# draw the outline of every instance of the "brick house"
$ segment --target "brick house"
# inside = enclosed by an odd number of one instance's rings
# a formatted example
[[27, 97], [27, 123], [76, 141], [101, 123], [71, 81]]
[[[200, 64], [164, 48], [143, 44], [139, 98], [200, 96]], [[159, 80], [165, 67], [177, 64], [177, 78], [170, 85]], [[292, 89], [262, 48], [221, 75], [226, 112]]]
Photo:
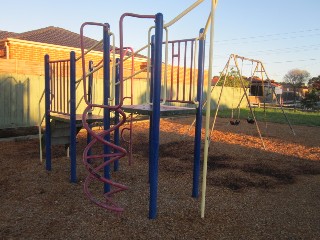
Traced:
[[[43, 108], [42, 93], [44, 89], [44, 55], [49, 54], [51, 60], [55, 60], [70, 59], [70, 51], [75, 51], [76, 56], [80, 56], [81, 51], [80, 46], [80, 38], [79, 34], [60, 28], [52, 26], [22, 33], [15, 33], [0, 30], [0, 129], [7, 128], [29, 126], [33, 126], [37, 125], [40, 105], [40, 101], [42, 110]], [[103, 58], [102, 46], [100, 45], [86, 55], [86, 61], [93, 60], [96, 64]], [[140, 69], [140, 65], [146, 62], [146, 58], [141, 55], [135, 58], [134, 63], [136, 69]], [[99, 41], [85, 37], [84, 40], [86, 47], [91, 47]], [[124, 72], [125, 76], [130, 74], [131, 62], [129, 59], [124, 65]], [[82, 76], [81, 69], [81, 62], [77, 61], [77, 80]], [[98, 71], [95, 76], [101, 80], [103, 71]], [[145, 72], [136, 77], [141, 79], [142, 82], [145, 77]], [[120, 56], [116, 53], [116, 57]], [[97, 98], [101, 97], [97, 95]]]
[[[51, 26], [21, 33], [17, 33], [0, 30], [0, 128], [11, 126], [24, 126], [33, 125], [37, 122], [38, 114], [33, 106], [38, 106], [44, 87], [44, 55], [49, 54], [51, 60], [56, 60], [69, 59], [70, 55], [70, 51], [75, 51], [76, 56], [80, 56], [80, 37], [78, 33], [75, 33], [59, 27]], [[166, 74], [169, 80], [174, 75], [173, 83], [180, 82], [187, 85], [191, 85], [191, 76], [197, 76], [197, 71], [191, 73], [191, 69], [187, 66], [185, 69], [178, 65], [174, 64], [174, 66], [168, 65]], [[135, 76], [135, 103], [143, 102], [144, 96], [148, 90], [147, 88], [147, 73], [143, 72]], [[86, 61], [92, 60], [96, 63], [100, 62], [103, 56], [102, 47], [99, 45], [86, 55]], [[146, 57], [142, 55], [138, 55], [134, 59], [134, 69], [137, 71], [146, 66]], [[130, 59], [124, 63], [124, 77], [131, 75], [132, 63]], [[94, 45], [99, 41], [86, 37], [84, 39], [86, 49]], [[77, 80], [81, 75], [81, 62], [77, 61]], [[208, 71], [204, 70], [204, 86], [206, 86], [208, 79]], [[22, 89], [18, 94], [15, 85], [20, 83]], [[130, 82], [126, 86], [125, 94], [129, 94], [130, 90]], [[231, 104], [229, 99], [224, 99], [224, 105], [228, 106]], [[102, 79], [102, 71], [97, 73], [97, 78]], [[14, 91], [10, 96], [5, 96], [5, 92]], [[25, 116], [17, 116], [22, 112]], [[164, 75], [165, 68], [163, 66], [162, 70]], [[180, 75], [179, 81], [175, 76]], [[185, 94], [190, 95], [191, 90]], [[18, 124], [16, 119], [21, 119]], [[17, 96], [21, 96], [17, 102]], [[10, 78], [12, 83], [8, 84]], [[116, 57], [120, 56], [116, 53]], [[180, 88], [179, 92], [184, 88]]]
[[[283, 91], [282, 93], [283, 101], [286, 102], [293, 102], [294, 100], [294, 90], [293, 86], [289, 84], [283, 83], [281, 86]], [[296, 89], [296, 100], [300, 100], [305, 97], [306, 93], [309, 91], [308, 86], [302, 86]]]
[[[15, 33], [0, 30], [0, 59], [13, 60], [13, 59], [21, 63], [25, 62], [29, 63], [40, 64], [43, 68], [44, 57], [45, 53], [50, 55], [50, 60], [55, 60], [68, 59], [70, 55], [70, 51], [76, 51], [76, 56], [80, 56], [80, 38], [79, 34], [57, 27], [50, 26], [48, 27], [21, 33]], [[95, 62], [99, 62], [102, 58], [102, 46], [100, 45], [92, 49], [94, 50], [87, 55], [87, 59], [93, 60]], [[91, 47], [99, 41], [84, 36], [84, 43], [86, 48]], [[140, 55], [134, 59], [138, 69], [142, 63], [147, 61], [142, 55]], [[5, 71], [4, 69], [0, 69], [0, 73]], [[131, 65], [128, 61], [127, 66]]]
[[251, 103], [263, 103], [264, 101], [267, 103], [271, 103], [276, 101], [273, 91], [275, 91], [276, 95], [282, 95], [278, 93], [277, 89], [281, 89], [281, 84], [278, 83], [274, 80], [269, 80], [271, 81], [266, 80], [262, 81], [262, 79], [258, 77], [250, 77], [246, 80], [250, 82], [250, 94], [249, 98]]

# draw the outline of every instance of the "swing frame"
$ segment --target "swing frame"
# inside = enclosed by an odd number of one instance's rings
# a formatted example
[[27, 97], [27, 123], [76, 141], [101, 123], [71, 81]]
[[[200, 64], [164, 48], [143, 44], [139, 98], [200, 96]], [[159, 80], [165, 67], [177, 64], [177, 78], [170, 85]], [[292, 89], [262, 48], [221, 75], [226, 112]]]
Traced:
[[[229, 75], [230, 65], [231, 61], [233, 60], [235, 66], [240, 79], [240, 83], [244, 93], [243, 94], [236, 108], [236, 109], [240, 109], [240, 106], [243, 99], [245, 96], [250, 112], [251, 118], [248, 117], [247, 122], [251, 124], [255, 124], [258, 134], [264, 149], [266, 149], [266, 147], [262, 137], [258, 122], [253, 111], [253, 107], [251, 103], [247, 92], [247, 88], [244, 83], [242, 72], [243, 68], [243, 64], [244, 60], [252, 62], [251, 76], [251, 80], [256, 73], [261, 73], [262, 79], [262, 86], [264, 109], [265, 114], [265, 102], [264, 83], [267, 82], [269, 87], [271, 84], [270, 78], [269, 78], [262, 62], [261, 61], [244, 57], [235, 54], [231, 54], [224, 68], [220, 74], [219, 80], [214, 84], [211, 89], [211, 94], [213, 90], [222, 79], [223, 82], [222, 87], [220, 92], [214, 117], [211, 129], [210, 135], [210, 139], [212, 142], [213, 133], [212, 135], [215, 125], [217, 116], [219, 110], [221, 97], [223, 92], [226, 80]], [[276, 96], [275, 99], [279, 105], [284, 116], [294, 136], [295, 134], [294, 130], [289, 120], [286, 115], [282, 106]], [[240, 121], [235, 121], [232, 123], [230, 119], [230, 125], [239, 125]], [[275, 91], [271, 86], [272, 94], [276, 95]], [[239, 60], [243, 61], [242, 62], [241, 69], [239, 66]], [[267, 78], [265, 81], [263, 78], [263, 74], [265, 74]], [[252, 71], [254, 63], [256, 64], [254, 71]], [[232, 116], [233, 118], [233, 111]]]

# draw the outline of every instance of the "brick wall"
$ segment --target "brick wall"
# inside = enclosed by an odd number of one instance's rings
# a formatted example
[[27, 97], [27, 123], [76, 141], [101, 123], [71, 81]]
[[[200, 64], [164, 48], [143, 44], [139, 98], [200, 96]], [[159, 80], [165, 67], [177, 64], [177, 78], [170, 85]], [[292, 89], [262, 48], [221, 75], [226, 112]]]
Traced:
[[[10, 39], [8, 43], [9, 49], [9, 60], [16, 60], [16, 62], [32, 63], [32, 65], [39, 64], [42, 68], [44, 64], [44, 56], [49, 53], [50, 61], [59, 60], [70, 59], [70, 51], [75, 51], [77, 57], [81, 55], [80, 49], [75, 49], [64, 47], [59, 48], [59, 46], [48, 46], [45, 44], [42, 45], [37, 43], [36, 44], [32, 43], [29, 44], [25, 41], [21, 42], [17, 41], [10, 41]], [[102, 52], [92, 51], [86, 55], [85, 59], [87, 64], [89, 60], [93, 60], [94, 64], [98, 64], [102, 59]], [[131, 61], [129, 58], [124, 64], [124, 70], [125, 76], [130, 75], [131, 71]], [[134, 67], [136, 71], [140, 70], [140, 65], [147, 60], [141, 59], [135, 59]], [[80, 60], [77, 63], [77, 77], [81, 76], [82, 66]], [[0, 59], [1, 57], [1, 51], [5, 51], [5, 47], [4, 42], [0, 42]], [[145, 78], [146, 74], [142, 73], [137, 76], [137, 78]], [[17, 69], [18, 72], [28, 72], [28, 69]], [[43, 74], [43, 70], [38, 73], [32, 72], [32, 74], [41, 75]], [[102, 71], [99, 72], [97, 77], [102, 77]], [[13, 72], [7, 72], [8, 74]], [[88, 66], [85, 67], [88, 68]]]

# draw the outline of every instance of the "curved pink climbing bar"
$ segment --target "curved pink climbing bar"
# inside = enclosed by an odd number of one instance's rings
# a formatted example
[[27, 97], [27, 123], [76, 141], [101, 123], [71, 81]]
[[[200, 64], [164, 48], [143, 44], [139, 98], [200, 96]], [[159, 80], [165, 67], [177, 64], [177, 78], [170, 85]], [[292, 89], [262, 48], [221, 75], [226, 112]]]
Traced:
[[[124, 157], [127, 153], [127, 151], [121, 147], [111, 142], [106, 140], [106, 136], [108, 136], [126, 122], [126, 115], [121, 109], [122, 102], [118, 105], [114, 106], [95, 104], [88, 101], [87, 88], [87, 84], [86, 79], [87, 77], [85, 56], [89, 50], [85, 53], [84, 39], [83, 30], [85, 26], [90, 25], [100, 26], [104, 28], [105, 32], [109, 30], [109, 25], [98, 23], [89, 22], [82, 24], [80, 33], [81, 39], [81, 58], [83, 82], [84, 94], [84, 100], [87, 106], [83, 112], [82, 119], [83, 126], [91, 137], [91, 140], [85, 148], [83, 154], [83, 163], [89, 174], [86, 178], [84, 184], [84, 190], [85, 194], [92, 202], [101, 207], [119, 213], [125, 210], [117, 204], [112, 198], [114, 194], [129, 189], [124, 185], [113, 181], [104, 175], [103, 172], [105, 167]], [[111, 111], [117, 112], [122, 117], [119, 122], [108, 129], [106, 129], [99, 133], [94, 132], [90, 127], [87, 120], [89, 111], [93, 108], [109, 109]], [[104, 193], [104, 200], [101, 200], [94, 196], [94, 195], [90, 189], [90, 185], [93, 181], [97, 181], [106, 184], [110, 187], [110, 190]], [[108, 153], [89, 154], [94, 146], [100, 144], [109, 149]], [[105, 50], [106, 48], [104, 47], [105, 54], [110, 54], [110, 52]], [[122, 86], [121, 82], [119, 86]]]

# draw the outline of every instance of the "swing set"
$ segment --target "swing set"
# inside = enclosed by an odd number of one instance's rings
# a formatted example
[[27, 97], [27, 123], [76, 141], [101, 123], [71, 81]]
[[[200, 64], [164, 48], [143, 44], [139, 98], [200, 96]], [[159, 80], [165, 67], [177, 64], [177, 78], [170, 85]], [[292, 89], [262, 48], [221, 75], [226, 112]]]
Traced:
[[[247, 84], [243, 73], [244, 66], [244, 62], [246, 62], [246, 66], [250, 66], [251, 70], [250, 77], [246, 79], [251, 81], [249, 87], [252, 83], [252, 79], [256, 78], [261, 79], [262, 96], [262, 100], [264, 108], [264, 119], [266, 124], [266, 92], [272, 94], [272, 98], [274, 98], [279, 106], [293, 134], [295, 135], [294, 130], [290, 122], [285, 113], [283, 108], [278, 99], [276, 95], [275, 90], [272, 86], [270, 78], [269, 78], [262, 62], [261, 61], [244, 57], [235, 54], [231, 54], [223, 70], [221, 71], [219, 79], [214, 85], [211, 89], [211, 93], [218, 84], [218, 83], [222, 81], [222, 85], [218, 100], [217, 105], [212, 124], [210, 135], [211, 140], [213, 135], [212, 135], [215, 125], [221, 101], [221, 98], [227, 79], [231, 79], [233, 86], [233, 95], [230, 122], [229, 120], [230, 125], [234, 126], [238, 126], [240, 123], [240, 107], [244, 97], [247, 102], [247, 106], [249, 107], [249, 114], [246, 120], [248, 124], [255, 124], [260, 139], [264, 149], [266, 149], [266, 147], [262, 137], [258, 122], [255, 115], [255, 111], [249, 97]], [[236, 108], [234, 109], [233, 105], [233, 101], [235, 97], [234, 93], [236, 85], [236, 79], [240, 84], [240, 88], [242, 89], [243, 93], [239, 100]], [[235, 119], [234, 111], [237, 111], [237, 115]], [[235, 68], [235, 72], [232, 67], [231, 69], [232, 64]]]

